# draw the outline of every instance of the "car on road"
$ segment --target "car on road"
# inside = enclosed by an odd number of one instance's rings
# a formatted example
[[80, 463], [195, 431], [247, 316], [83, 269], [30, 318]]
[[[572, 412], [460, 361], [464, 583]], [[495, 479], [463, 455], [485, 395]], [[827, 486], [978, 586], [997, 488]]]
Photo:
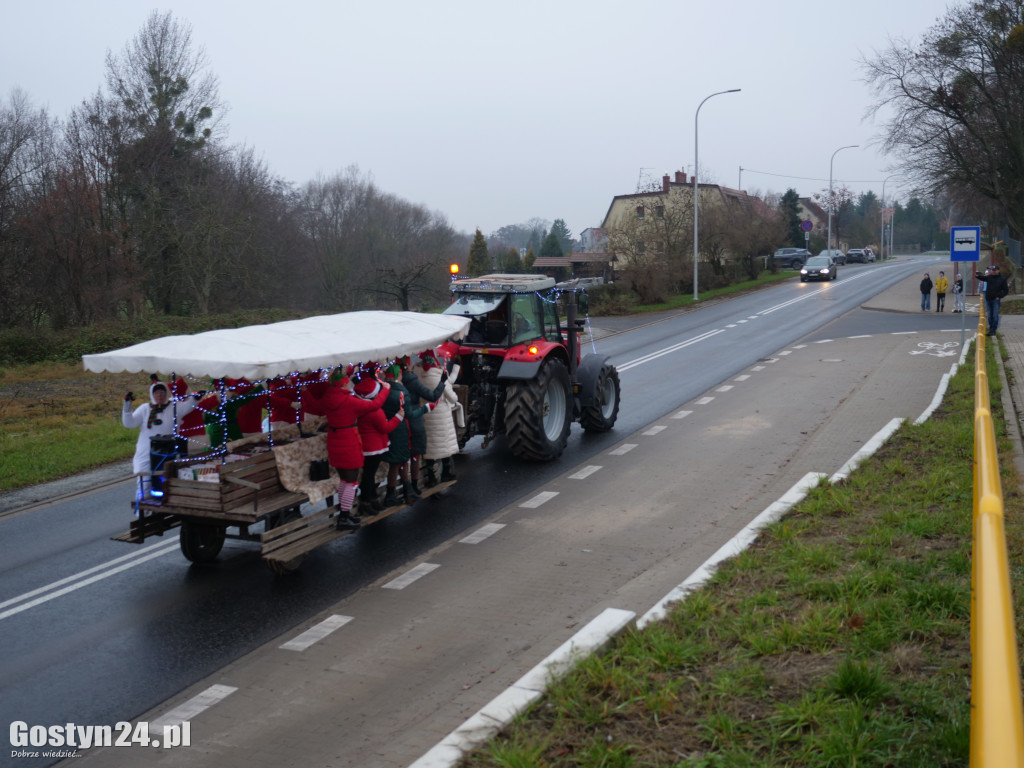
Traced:
[[867, 252], [863, 249], [850, 249], [846, 255], [846, 263], [869, 263], [869, 258]]
[[870, 247], [865, 247], [863, 250], [867, 256], [868, 262], [872, 263], [876, 261], [875, 255], [873, 251]]
[[835, 262], [830, 256], [819, 256], [810, 257], [800, 270], [800, 276], [801, 282], [813, 280], [833, 280], [837, 279], [838, 273], [837, 266]]
[[807, 259], [812, 257], [811, 252], [805, 248], [786, 247], [778, 249], [773, 255], [772, 260], [773, 264], [777, 266], [787, 267], [797, 269], [803, 266]]
[[818, 256], [823, 257], [830, 257], [838, 265], [844, 265], [846, 262], [846, 255], [841, 249], [827, 249], [819, 252]]

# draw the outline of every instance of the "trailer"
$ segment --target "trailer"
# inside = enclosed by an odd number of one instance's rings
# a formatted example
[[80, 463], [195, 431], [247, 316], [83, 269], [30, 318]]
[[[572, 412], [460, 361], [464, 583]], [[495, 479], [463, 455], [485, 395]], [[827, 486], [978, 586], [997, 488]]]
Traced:
[[[165, 463], [153, 474], [162, 479], [160, 497], [135, 498], [130, 528], [113, 539], [133, 544], [178, 529], [182, 553], [193, 564], [214, 561], [228, 538], [257, 543], [262, 559], [273, 572], [283, 574], [296, 570], [308, 553], [353, 531], [335, 529], [333, 499], [338, 479], [315, 471], [326, 466], [327, 448], [321, 420], [290, 425], [233, 441], [204, 453], [190, 453], [174, 438]], [[363, 311], [156, 339], [111, 352], [82, 356], [87, 372], [142, 372], [170, 377], [187, 376], [197, 379], [236, 378], [257, 384], [299, 374], [327, 375], [336, 368], [371, 361], [386, 362], [458, 339], [467, 331], [469, 319], [410, 312]], [[402, 503], [360, 520], [365, 526], [407, 507]], [[421, 497], [436, 495], [455, 484], [452, 480], [422, 490]]]

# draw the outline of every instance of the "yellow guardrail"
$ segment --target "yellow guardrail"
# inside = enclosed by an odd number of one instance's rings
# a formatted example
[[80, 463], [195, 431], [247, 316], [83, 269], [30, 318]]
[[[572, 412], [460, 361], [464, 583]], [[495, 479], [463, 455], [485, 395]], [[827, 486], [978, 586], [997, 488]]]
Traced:
[[1004, 526], [1004, 507], [986, 367], [986, 317], [982, 301], [976, 345], [975, 390], [975, 418], [971, 640], [972, 662], [970, 744], [970, 767], [975, 768], [1014, 766], [1024, 768], [1024, 711], [1022, 707], [1019, 665]]

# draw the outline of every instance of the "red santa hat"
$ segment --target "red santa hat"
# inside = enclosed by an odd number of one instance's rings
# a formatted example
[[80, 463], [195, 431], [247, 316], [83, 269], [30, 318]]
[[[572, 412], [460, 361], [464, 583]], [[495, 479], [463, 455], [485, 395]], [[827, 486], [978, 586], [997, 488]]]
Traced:
[[367, 399], [371, 399], [377, 395], [380, 389], [380, 384], [376, 379], [371, 376], [365, 376], [357, 381], [354, 388], [356, 394]]

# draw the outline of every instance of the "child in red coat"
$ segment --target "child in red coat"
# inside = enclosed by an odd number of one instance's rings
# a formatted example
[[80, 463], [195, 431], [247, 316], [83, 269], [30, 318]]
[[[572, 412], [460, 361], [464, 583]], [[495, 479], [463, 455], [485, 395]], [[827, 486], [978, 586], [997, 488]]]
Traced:
[[[363, 474], [360, 486], [360, 500], [359, 509], [360, 515], [370, 516], [384, 509], [378, 498], [376, 476], [377, 471], [389, 447], [389, 436], [404, 420], [404, 404], [400, 401], [399, 408], [392, 418], [388, 419], [381, 408], [362, 414], [358, 420], [358, 430], [363, 447]], [[374, 377], [366, 375], [355, 384], [354, 391], [359, 398], [368, 399], [378, 396], [381, 391], [387, 392]]]
[[329, 464], [337, 469], [340, 480], [338, 490], [338, 515], [336, 525], [339, 529], [358, 528], [360, 524], [358, 520], [351, 517], [351, 511], [356, 495], [358, 475], [363, 463], [363, 449], [357, 426], [359, 416], [381, 408], [387, 398], [389, 387], [385, 383], [373, 399], [364, 399], [354, 395], [352, 379], [339, 368], [331, 377], [330, 384], [320, 397], [314, 394], [315, 387], [308, 388], [302, 400], [304, 409], [313, 414], [326, 416], [328, 425], [327, 447]]

